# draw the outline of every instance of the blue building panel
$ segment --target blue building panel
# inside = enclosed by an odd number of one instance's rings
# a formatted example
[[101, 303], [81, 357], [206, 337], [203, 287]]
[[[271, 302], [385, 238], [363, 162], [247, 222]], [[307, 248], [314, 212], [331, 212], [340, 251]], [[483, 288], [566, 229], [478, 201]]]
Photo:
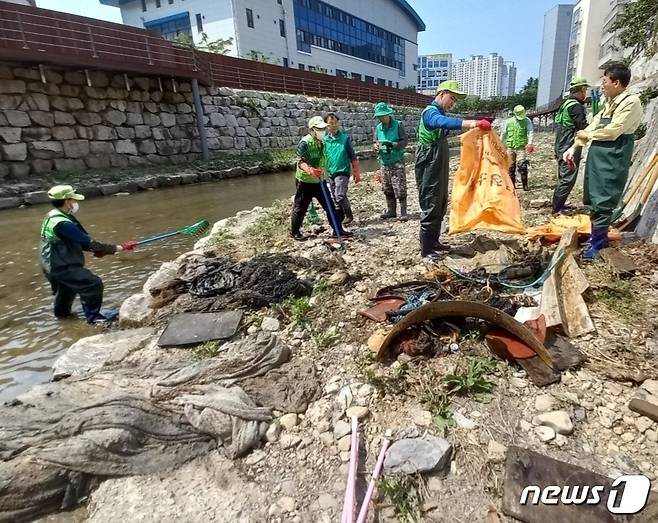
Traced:
[[146, 29], [158, 32], [167, 40], [175, 40], [177, 36], [184, 34], [191, 37], [191, 24], [189, 14], [187, 11], [144, 22], [143, 24]]

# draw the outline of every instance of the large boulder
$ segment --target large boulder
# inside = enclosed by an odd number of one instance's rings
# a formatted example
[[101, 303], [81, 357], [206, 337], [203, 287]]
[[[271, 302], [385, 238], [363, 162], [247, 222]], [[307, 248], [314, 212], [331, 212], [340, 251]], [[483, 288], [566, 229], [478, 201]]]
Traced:
[[119, 314], [119, 322], [122, 327], [141, 327], [149, 320], [153, 313], [153, 309], [149, 308], [149, 298], [142, 293], [138, 293], [129, 297], [122, 303]]

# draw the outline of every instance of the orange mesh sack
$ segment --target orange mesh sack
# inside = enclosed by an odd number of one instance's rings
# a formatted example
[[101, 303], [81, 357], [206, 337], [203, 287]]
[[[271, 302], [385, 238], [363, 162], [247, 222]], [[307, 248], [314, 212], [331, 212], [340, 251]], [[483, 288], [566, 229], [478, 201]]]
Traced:
[[525, 233], [525, 228], [521, 221], [521, 213], [519, 201], [509, 175], [509, 161], [506, 149], [495, 131], [484, 132], [478, 129], [472, 129], [461, 136], [461, 148], [460, 165], [453, 182], [449, 230], [449, 235], [481, 229], [486, 229], [509, 233]]

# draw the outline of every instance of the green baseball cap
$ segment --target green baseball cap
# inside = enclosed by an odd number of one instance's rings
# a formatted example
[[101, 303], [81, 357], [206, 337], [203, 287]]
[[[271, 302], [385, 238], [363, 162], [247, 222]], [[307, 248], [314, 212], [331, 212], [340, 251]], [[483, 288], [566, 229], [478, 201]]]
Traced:
[[526, 114], [526, 110], [523, 105], [518, 105], [514, 107], [513, 112], [514, 115], [517, 119], [522, 120], [526, 118], [527, 112]]
[[437, 93], [444, 91], [448, 91], [456, 95], [460, 98], [463, 98], [467, 96], [466, 92], [461, 91], [459, 84], [456, 80], [447, 80], [438, 85]]
[[311, 129], [315, 128], [318, 129], [322, 129], [326, 128], [328, 124], [327, 124], [321, 116], [313, 116], [308, 122], [308, 128]]
[[570, 85], [569, 84], [570, 89], [574, 89], [580, 87], [589, 87], [589, 83], [586, 79], [581, 77], [578, 77], [571, 80]]
[[48, 190], [48, 197], [53, 200], [64, 200], [68, 199], [79, 200], [83, 200], [85, 199], [84, 195], [76, 193], [74, 188], [70, 185], [57, 185]]
[[394, 113], [394, 109], [385, 102], [377, 102], [374, 107], [374, 117], [386, 116], [390, 115]]

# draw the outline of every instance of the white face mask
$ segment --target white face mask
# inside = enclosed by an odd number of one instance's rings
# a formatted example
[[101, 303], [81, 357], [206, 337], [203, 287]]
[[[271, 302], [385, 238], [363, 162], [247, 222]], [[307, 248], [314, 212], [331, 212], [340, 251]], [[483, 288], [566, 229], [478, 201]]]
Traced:
[[73, 202], [70, 210], [70, 214], [76, 214], [79, 210], [79, 205], [77, 202]]
[[326, 132], [323, 130], [316, 130], [316, 136], [318, 139], [319, 140], [323, 140], [325, 136]]

